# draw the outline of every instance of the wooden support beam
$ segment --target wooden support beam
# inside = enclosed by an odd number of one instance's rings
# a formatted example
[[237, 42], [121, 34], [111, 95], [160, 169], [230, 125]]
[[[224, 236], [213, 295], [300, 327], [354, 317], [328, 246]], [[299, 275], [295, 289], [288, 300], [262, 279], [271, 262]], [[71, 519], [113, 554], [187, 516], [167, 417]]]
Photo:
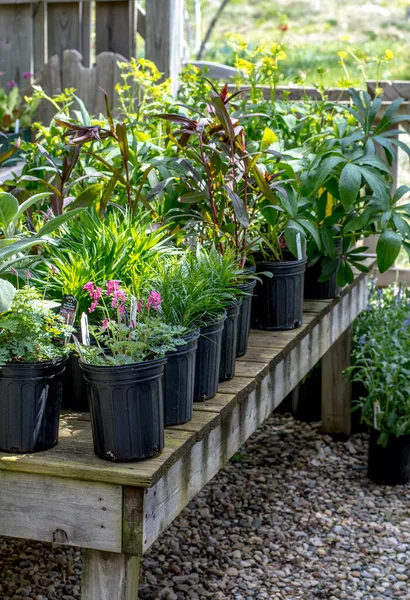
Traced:
[[93, 550], [84, 550], [83, 555], [82, 586], [82, 600], [138, 600], [139, 572], [140, 557]]
[[325, 432], [332, 434], [338, 434], [349, 437], [351, 433], [351, 382], [344, 377], [343, 372], [350, 364], [353, 325], [350, 325], [346, 330], [334, 343], [324, 355], [322, 359], [322, 427]]
[[183, 0], [149, 0], [146, 5], [146, 56], [149, 60], [153, 61], [166, 78], [171, 77], [174, 83], [174, 89], [176, 92], [177, 84], [177, 79], [181, 69], [183, 53]]

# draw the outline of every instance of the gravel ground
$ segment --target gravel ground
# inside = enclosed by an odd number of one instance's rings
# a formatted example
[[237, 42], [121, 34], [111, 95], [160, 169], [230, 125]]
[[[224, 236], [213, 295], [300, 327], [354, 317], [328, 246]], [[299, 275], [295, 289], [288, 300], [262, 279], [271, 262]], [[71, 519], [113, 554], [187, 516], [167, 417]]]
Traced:
[[[297, 422], [287, 415], [274, 415], [248, 442], [241, 451], [188, 506], [142, 561], [140, 598], [147, 600], [210, 599], [215, 600], [290, 599], [357, 600], [410, 599], [410, 486], [377, 487], [366, 479], [366, 435], [356, 435], [347, 443], [335, 442], [328, 436], [321, 434], [317, 425]], [[5, 600], [21, 600], [25, 598], [74, 600], [80, 597], [81, 555], [78, 549], [0, 538], [0, 599]]]

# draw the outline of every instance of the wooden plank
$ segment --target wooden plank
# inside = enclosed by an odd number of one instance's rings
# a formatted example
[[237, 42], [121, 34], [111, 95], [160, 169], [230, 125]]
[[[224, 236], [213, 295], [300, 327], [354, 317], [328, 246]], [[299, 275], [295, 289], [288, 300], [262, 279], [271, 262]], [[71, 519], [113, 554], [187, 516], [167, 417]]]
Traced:
[[183, 0], [149, 0], [146, 5], [146, 57], [157, 65], [160, 72], [164, 73], [164, 77], [171, 77], [174, 81], [174, 91], [176, 91], [177, 85], [177, 79], [182, 66], [183, 44]]
[[132, 41], [132, 31], [134, 34], [134, 22], [130, 23], [130, 5], [134, 2], [122, 1], [103, 1], [97, 0], [96, 5], [96, 51], [97, 55], [103, 52], [111, 52], [118, 53], [127, 58], [131, 58], [135, 53], [135, 42]]
[[126, 59], [120, 54], [109, 52], [103, 52], [97, 55], [96, 60], [96, 83], [97, 89], [95, 103], [95, 109], [93, 112], [97, 115], [100, 113], [105, 114], [106, 112], [104, 95], [101, 90], [104, 90], [107, 94], [109, 101], [111, 107], [117, 105], [115, 87], [117, 83], [121, 81], [120, 74], [118, 66], [118, 62], [124, 62]]
[[137, 32], [145, 41], [146, 37], [146, 14], [142, 7], [137, 3]]
[[32, 4], [33, 34], [33, 68], [34, 76], [37, 81], [41, 78], [44, 67], [47, 61], [47, 49], [46, 20], [46, 1], [39, 1]]
[[122, 550], [123, 554], [141, 555], [142, 551], [144, 512], [144, 501], [145, 489], [139, 488], [124, 486], [123, 491], [123, 523]]
[[[196, 434], [196, 438], [197, 440], [201, 439], [212, 429], [218, 426], [220, 419], [219, 412], [214, 412], [208, 411], [204, 412], [200, 411], [194, 411], [192, 419], [184, 424], [168, 427], [167, 431], [171, 430], [192, 432]], [[195, 403], [199, 405], [203, 403]]]
[[33, 68], [32, 63], [32, 9], [29, 3], [15, 5], [11, 4], [2, 6], [1, 10], [0, 27], [0, 71], [3, 75], [2, 82], [14, 81], [23, 89], [27, 86], [23, 78], [24, 72], [32, 72]]
[[82, 0], [80, 7], [81, 13], [81, 46], [80, 50], [83, 58], [82, 64], [86, 67], [92, 67], [92, 23], [93, 19], [92, 10], [92, 0]]
[[116, 552], [121, 552], [122, 544], [122, 486], [80, 481], [56, 477], [51, 478], [27, 473], [23, 474], [0, 470], [0, 535], [33, 539], [48, 542], [55, 542], [88, 548], [94, 548]]
[[352, 324], [338, 338], [322, 358], [322, 429], [328, 433], [349, 436], [351, 432], [351, 382], [343, 376], [343, 372], [350, 364], [352, 337]]
[[103, 94], [97, 87], [97, 70], [94, 68], [87, 68], [83, 66], [83, 59], [81, 54], [76, 50], [65, 50], [63, 54], [62, 81], [63, 88], [75, 88], [77, 91], [77, 95], [84, 103], [90, 114], [95, 114], [96, 102], [96, 94]]
[[51, 2], [47, 2], [47, 26], [48, 56], [50, 57], [56, 54], [62, 56], [63, 51], [67, 49], [74, 49], [79, 51], [81, 47], [80, 22], [80, 2], [61, 2], [57, 3]]
[[82, 600], [138, 600], [139, 572], [140, 558], [137, 556], [133, 556], [122, 554], [115, 554], [108, 552], [102, 552], [95, 550], [87, 550], [83, 552], [82, 563]]

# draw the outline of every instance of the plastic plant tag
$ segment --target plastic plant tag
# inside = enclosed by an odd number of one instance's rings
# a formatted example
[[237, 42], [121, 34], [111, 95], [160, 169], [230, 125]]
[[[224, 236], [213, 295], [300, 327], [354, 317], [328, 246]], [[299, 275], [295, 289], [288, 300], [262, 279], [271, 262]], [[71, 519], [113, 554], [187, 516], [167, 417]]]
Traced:
[[88, 318], [86, 314], [87, 313], [82, 313], [81, 320], [81, 331], [82, 341], [83, 345], [88, 346], [90, 345], [90, 338], [88, 322]]
[[15, 134], [19, 134], [20, 130], [20, 119], [16, 119], [15, 124]]
[[296, 235], [296, 240], [297, 256], [298, 260], [302, 260], [303, 257], [301, 239], [301, 234], [298, 232]]
[[137, 314], [138, 302], [136, 297], [135, 296], [131, 296], [130, 317], [130, 327], [133, 328], [135, 327], [137, 319]]
[[379, 415], [381, 412], [380, 402], [377, 400], [378, 401], [374, 402], [373, 409], [373, 423], [374, 429], [378, 431], [380, 430], [378, 422], [379, 420]]
[[76, 299], [73, 295], [67, 295], [62, 298], [61, 304], [59, 312], [60, 316], [64, 319], [64, 322], [68, 325], [74, 325], [78, 305], [78, 301]]

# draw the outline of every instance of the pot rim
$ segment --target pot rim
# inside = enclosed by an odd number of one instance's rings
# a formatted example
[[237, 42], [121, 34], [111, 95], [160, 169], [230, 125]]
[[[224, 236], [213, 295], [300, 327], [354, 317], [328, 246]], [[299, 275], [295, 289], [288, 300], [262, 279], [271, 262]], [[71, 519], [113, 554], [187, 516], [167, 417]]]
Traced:
[[117, 373], [121, 371], [126, 371], [131, 369], [136, 370], [142, 370], [145, 368], [150, 368], [165, 365], [167, 361], [167, 357], [163, 357], [146, 361], [142, 361], [138, 363], [132, 363], [124, 365], [93, 365], [79, 360], [79, 364], [82, 369], [97, 373], [102, 373], [105, 371], [113, 371]]

